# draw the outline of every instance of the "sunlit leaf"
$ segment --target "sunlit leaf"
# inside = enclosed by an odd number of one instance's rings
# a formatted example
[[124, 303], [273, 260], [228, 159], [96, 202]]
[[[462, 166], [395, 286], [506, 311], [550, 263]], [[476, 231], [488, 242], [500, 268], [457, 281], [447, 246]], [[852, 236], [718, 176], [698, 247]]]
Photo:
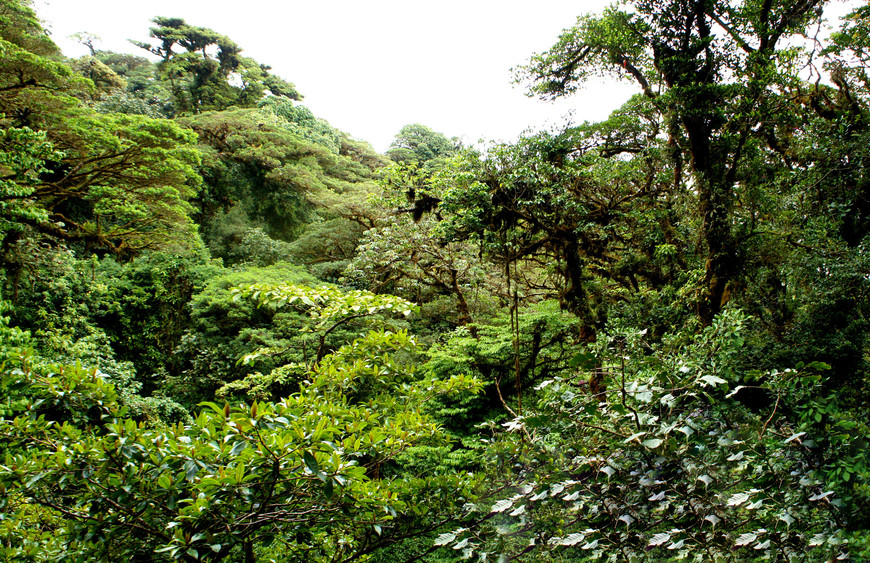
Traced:
[[578, 533], [572, 533], [562, 539], [559, 543], [565, 546], [572, 546], [585, 541], [585, 535]]
[[648, 448], [653, 449], [659, 447], [663, 442], [663, 440], [659, 438], [652, 438], [642, 442], [642, 445]]
[[671, 533], [662, 532], [654, 535], [648, 544], [650, 546], [658, 546], [670, 541], [671, 537]]
[[698, 378], [702, 381], [708, 385], [726, 384], [727, 382], [726, 380], [714, 375], [705, 375]]
[[757, 540], [758, 535], [755, 533], [744, 533], [737, 538], [735, 542], [735, 546], [744, 546], [753, 543]]
[[443, 533], [438, 536], [435, 541], [433, 545], [439, 546], [443, 546], [448, 544], [452, 542], [456, 539], [456, 534], [452, 533]]
[[509, 499], [504, 499], [496, 502], [489, 511], [496, 513], [503, 512], [507, 510], [513, 506], [513, 501]]

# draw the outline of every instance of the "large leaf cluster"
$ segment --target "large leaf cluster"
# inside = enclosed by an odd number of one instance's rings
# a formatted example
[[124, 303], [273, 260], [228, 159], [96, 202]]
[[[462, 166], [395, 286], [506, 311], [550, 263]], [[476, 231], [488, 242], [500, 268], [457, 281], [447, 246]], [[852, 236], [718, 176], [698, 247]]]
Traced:
[[[743, 560], [763, 557], [803, 561], [847, 556], [845, 522], [849, 519], [831, 465], [854, 446], [826, 448], [829, 432], [856, 428], [848, 422], [831, 419], [826, 400], [818, 398], [821, 364], [755, 375], [752, 384], [734, 385], [747, 376], [734, 368], [738, 350], [743, 346], [744, 318], [730, 310], [697, 336], [674, 334], [651, 352], [637, 354], [649, 345], [639, 332], [612, 333], [587, 354], [599, 360], [610, 388], [605, 396], [593, 396], [572, 377], [558, 377], [539, 384], [540, 402], [522, 417], [503, 424], [517, 441], [493, 444], [493, 467], [510, 468], [511, 477], [500, 479], [487, 501], [477, 503], [470, 516], [489, 519], [487, 530], [461, 529], [442, 535], [437, 542], [466, 552], [517, 557], [570, 557], [575, 560]], [[737, 394], [764, 389], [776, 396], [771, 406], [758, 414], [747, 410], [734, 400]], [[786, 399], [791, 407], [783, 413]]]
[[[279, 402], [235, 406], [207, 403], [190, 425], [148, 427], [125, 418], [114, 391], [98, 370], [75, 366], [25, 366], [4, 372], [4, 383], [20, 390], [26, 400], [15, 405], [15, 413], [1, 420], [6, 456], [0, 470], [7, 529], [13, 533], [6, 545], [8, 556], [34, 556], [34, 543], [45, 542], [42, 549], [54, 553], [62, 543], [68, 560], [119, 559], [150, 553], [168, 560], [214, 561], [243, 556], [257, 543], [276, 541], [278, 548], [306, 560], [349, 554], [389, 543], [391, 530], [403, 530], [409, 517], [448, 518], [457, 492], [468, 485], [468, 479], [457, 475], [418, 477], [382, 474], [378, 468], [413, 443], [438, 437], [438, 429], [420, 411], [420, 405], [436, 394], [476, 388], [477, 384], [467, 377], [441, 381], [428, 377], [418, 379], [390, 360], [390, 354], [414, 347], [413, 339], [401, 333], [373, 333], [326, 358], [302, 391]], [[56, 535], [37, 539], [22, 532], [34, 518], [52, 522]], [[362, 398], [354, 381], [368, 381], [372, 401]], [[431, 505], [432, 494], [444, 494], [440, 507]], [[63, 412], [88, 413], [69, 419]]]

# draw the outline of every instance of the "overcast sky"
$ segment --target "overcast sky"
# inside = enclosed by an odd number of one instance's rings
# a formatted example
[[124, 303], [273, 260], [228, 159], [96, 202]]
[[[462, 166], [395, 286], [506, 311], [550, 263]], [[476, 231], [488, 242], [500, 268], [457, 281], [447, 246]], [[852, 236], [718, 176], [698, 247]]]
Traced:
[[334, 126], [372, 144], [378, 151], [385, 151], [402, 125], [420, 122], [450, 137], [460, 136], [467, 142], [513, 139], [529, 126], [536, 129], [562, 125], [570, 112], [573, 122], [604, 118], [634, 91], [630, 86], [615, 84], [588, 89], [574, 97], [554, 104], [526, 97], [522, 88], [512, 85], [510, 68], [525, 63], [532, 54], [549, 48], [564, 28], [572, 26], [581, 11], [600, 11], [610, 0], [441, 0], [434, 2], [407, 0], [231, 0], [158, 0], [132, 1], [106, 0], [34, 0], [34, 7], [67, 57], [86, 54], [88, 49], [66, 38], [76, 32], [89, 32], [100, 37], [102, 49], [146, 55], [126, 40], [146, 41], [153, 16], [181, 17], [193, 25], [207, 27], [228, 36], [244, 49], [244, 54], [273, 67], [273, 72], [296, 85], [309, 108]]

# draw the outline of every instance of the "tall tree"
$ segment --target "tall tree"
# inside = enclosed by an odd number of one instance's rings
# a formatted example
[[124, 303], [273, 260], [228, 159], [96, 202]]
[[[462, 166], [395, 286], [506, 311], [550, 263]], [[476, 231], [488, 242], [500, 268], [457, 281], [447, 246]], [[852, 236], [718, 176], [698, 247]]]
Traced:
[[14, 270], [21, 261], [10, 254], [13, 245], [23, 236], [47, 237], [53, 241], [82, 242], [95, 249], [128, 255], [147, 248], [172, 247], [189, 243], [195, 233], [186, 202], [193, 194], [200, 180], [193, 167], [200, 159], [193, 146], [194, 134], [167, 120], [156, 120], [138, 116], [97, 114], [81, 101], [80, 94], [93, 91], [93, 82], [72, 72], [26, 3], [10, 0], [0, 3], [0, 81], [0, 123], [6, 130], [1, 141], [4, 165], [0, 207], [4, 226], [0, 236], [0, 262]]
[[[741, 274], [742, 262], [739, 242], [747, 233], [736, 233], [733, 227], [735, 204], [747, 182], [752, 182], [746, 154], [763, 149], [776, 159], [776, 115], [781, 112], [780, 95], [787, 84], [793, 82], [793, 50], [787, 48], [790, 39], [803, 33], [809, 23], [819, 19], [825, 0], [790, 2], [773, 0], [738, 5], [719, 0], [670, 0], [666, 2], [639, 0], [606, 10], [603, 15], [582, 17], [549, 51], [535, 56], [522, 72], [531, 80], [531, 91], [548, 99], [573, 93], [586, 79], [604, 72], [634, 81], [664, 116], [678, 186], [697, 191], [697, 210], [702, 220], [701, 235], [706, 247], [705, 297], [700, 315], [710, 322], [728, 298], [729, 286]], [[683, 161], [691, 166], [691, 179], [682, 180]]]
[[230, 106], [253, 107], [268, 90], [274, 95], [300, 100], [301, 96], [294, 86], [269, 72], [270, 68], [240, 54], [242, 49], [229, 38], [210, 29], [190, 25], [180, 18], [157, 17], [152, 20], [157, 26], [150, 29], [150, 34], [158, 43], [133, 42], [138, 46], [160, 57], [158, 70], [162, 78], [170, 83], [178, 111], [182, 113], [193, 114], [208, 110], [221, 110]]
[[457, 153], [457, 143], [443, 135], [422, 124], [409, 124], [401, 128], [386, 154], [396, 162], [415, 163], [422, 164], [430, 160], [452, 156]]

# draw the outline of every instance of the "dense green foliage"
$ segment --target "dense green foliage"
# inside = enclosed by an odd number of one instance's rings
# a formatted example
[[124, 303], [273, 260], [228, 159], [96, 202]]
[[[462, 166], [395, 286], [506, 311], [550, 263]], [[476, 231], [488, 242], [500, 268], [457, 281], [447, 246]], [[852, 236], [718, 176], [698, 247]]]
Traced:
[[387, 154], [393, 161], [407, 163], [425, 163], [431, 160], [447, 158], [457, 153], [457, 143], [448, 139], [443, 135], [422, 124], [405, 125], [397, 135]]
[[93, 36], [80, 34], [91, 55], [67, 61], [51, 41], [26, 0], [0, 0], [0, 559], [11, 561], [453, 562], [458, 561], [864, 561], [870, 559], [870, 425], [868, 238], [870, 227], [868, 46], [870, 9], [857, 7], [828, 39], [815, 34], [828, 9], [826, 0], [747, 2], [712, 0], [631, 0], [578, 19], [547, 52], [534, 55], [516, 78], [544, 99], [574, 94], [592, 77], [608, 75], [636, 84], [638, 93], [607, 118], [477, 150], [417, 123], [403, 127], [385, 156], [343, 133], [302, 105], [295, 87], [250, 58], [226, 35], [172, 17], [154, 17], [147, 57], [97, 50]]
[[[138, 46], [161, 58], [156, 67], [159, 77], [170, 86], [176, 111], [182, 113], [198, 113], [209, 110], [224, 109], [230, 106], [250, 107], [257, 103], [267, 91], [273, 95], [286, 97], [296, 100], [302, 98], [293, 85], [269, 73], [270, 68], [240, 54], [242, 49], [230, 39], [207, 28], [192, 26], [179, 18], [156, 17], [153, 21], [157, 26], [150, 29], [150, 35], [156, 40], [155, 44], [133, 42]], [[177, 47], [183, 48], [184, 52], [173, 51]]]

